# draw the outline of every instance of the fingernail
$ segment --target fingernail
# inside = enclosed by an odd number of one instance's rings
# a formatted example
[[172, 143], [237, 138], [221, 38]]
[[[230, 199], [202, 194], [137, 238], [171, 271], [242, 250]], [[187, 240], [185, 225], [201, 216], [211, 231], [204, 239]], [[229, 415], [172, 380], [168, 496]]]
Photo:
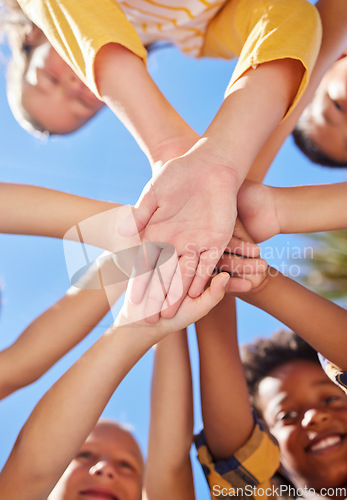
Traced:
[[224, 280], [223, 287], [225, 288], [227, 285], [230, 278], [230, 275], [227, 273], [222, 273], [226, 276], [224, 276]]

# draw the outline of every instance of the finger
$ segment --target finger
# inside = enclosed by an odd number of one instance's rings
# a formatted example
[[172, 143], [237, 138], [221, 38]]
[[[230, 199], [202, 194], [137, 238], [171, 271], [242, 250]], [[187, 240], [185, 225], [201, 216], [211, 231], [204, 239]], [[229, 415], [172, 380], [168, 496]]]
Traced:
[[144, 296], [161, 251], [161, 247], [157, 244], [152, 242], [145, 242], [140, 247], [135, 262], [132, 274], [133, 280], [129, 297], [130, 301], [136, 304], [140, 303]]
[[178, 330], [184, 328], [198, 320], [209, 312], [223, 297], [225, 293], [225, 288], [230, 276], [226, 273], [222, 273], [212, 279], [211, 286], [206, 289], [202, 295], [195, 299], [193, 299], [186, 295], [178, 312], [172, 320], [162, 320], [162, 325], [166, 325], [166, 329], [170, 331]]
[[194, 300], [198, 301], [197, 317], [193, 320], [196, 321], [207, 314], [212, 309], [222, 300], [224, 296], [229, 283], [230, 277], [227, 273], [221, 273], [216, 276], [212, 278], [210, 285], [202, 294], [202, 295]]
[[188, 292], [191, 297], [194, 298], [198, 297], [203, 292], [204, 288], [210, 277], [213, 273], [217, 263], [223, 253], [221, 249], [220, 252], [216, 252], [215, 248], [211, 250], [207, 250], [200, 254], [200, 258], [197, 269], [196, 274], [190, 287]]
[[187, 294], [193, 278], [195, 275], [198, 262], [198, 255], [193, 256], [195, 257], [183, 255], [180, 259], [171, 283], [164, 306], [161, 312], [161, 316], [166, 319], [170, 319], [174, 317]]
[[231, 253], [251, 258], [255, 258], [260, 256], [260, 248], [257, 244], [245, 241], [235, 236], [233, 236], [229, 243], [224, 252], [227, 253]]
[[146, 226], [154, 213], [158, 207], [155, 199], [153, 191], [153, 187], [150, 181], [145, 187], [142, 192], [140, 197], [132, 211], [132, 214], [127, 217], [123, 223], [118, 226], [118, 231], [121, 236], [133, 236], [137, 234], [143, 230]]
[[250, 291], [252, 288], [252, 283], [248, 279], [240, 277], [234, 277], [232, 276], [227, 284], [226, 288], [226, 292], [238, 293], [242, 293]]
[[224, 271], [233, 274], [245, 275], [250, 274], [260, 274], [265, 272], [267, 268], [267, 263], [264, 259], [250, 258], [246, 258], [231, 254], [223, 254], [222, 258], [219, 261], [216, 266], [219, 271], [220, 272]]
[[145, 310], [145, 317], [148, 323], [155, 323], [159, 320], [160, 312], [165, 304], [167, 295], [169, 290], [178, 265], [178, 257], [173, 245], [166, 244], [162, 249], [157, 262], [150, 282], [148, 288], [148, 292], [146, 297]]
[[200, 296], [195, 299], [190, 298], [187, 294], [175, 318], [172, 320], [175, 324], [175, 329], [185, 327], [192, 323], [197, 321], [206, 314], [221, 301], [225, 294], [227, 284], [230, 278], [227, 273], [221, 273], [213, 278], [210, 285]]
[[259, 245], [255, 244], [253, 240], [244, 227], [242, 223], [238, 217], [235, 222], [235, 228], [234, 226], [233, 236], [224, 252], [234, 253], [245, 256], [250, 257], [258, 257], [260, 254], [260, 250]]
[[[121, 273], [129, 279], [132, 275], [134, 271], [134, 266], [140, 250], [141, 250], [142, 244], [140, 244], [129, 248], [112, 253], [112, 259], [114, 263], [114, 267], [117, 273]], [[105, 275], [104, 279], [107, 285], [115, 282], [116, 276], [114, 277], [114, 273], [109, 272], [107, 276]]]

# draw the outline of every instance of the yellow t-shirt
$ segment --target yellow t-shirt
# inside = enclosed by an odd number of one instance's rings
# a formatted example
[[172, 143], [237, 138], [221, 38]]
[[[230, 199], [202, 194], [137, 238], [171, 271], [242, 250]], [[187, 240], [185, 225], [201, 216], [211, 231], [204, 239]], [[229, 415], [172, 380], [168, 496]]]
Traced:
[[239, 60], [225, 94], [228, 94], [232, 85], [245, 71], [262, 63], [287, 58], [300, 60], [306, 70], [299, 89], [291, 108], [295, 105], [307, 85], [309, 75], [318, 54], [321, 38], [321, 28], [319, 16], [314, 6], [305, 0], [231, 0], [227, 1], [207, 0], [187, 0], [179, 5], [175, 0], [80, 0], [19, 0], [20, 5], [28, 17], [43, 31], [50, 42], [60, 55], [72, 68], [83, 82], [100, 98], [94, 76], [95, 58], [100, 48], [109, 43], [119, 43], [146, 61], [146, 45], [157, 40], [164, 40], [174, 44], [185, 53], [198, 57], [219, 57], [229, 59], [238, 56]]

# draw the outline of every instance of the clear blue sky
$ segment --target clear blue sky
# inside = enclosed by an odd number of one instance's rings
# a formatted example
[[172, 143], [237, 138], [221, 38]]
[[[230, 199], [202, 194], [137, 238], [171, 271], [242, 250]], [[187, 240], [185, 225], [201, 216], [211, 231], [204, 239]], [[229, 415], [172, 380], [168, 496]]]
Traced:
[[[11, 115], [6, 100], [3, 70], [0, 77], [0, 130], [1, 152], [0, 163], [1, 181], [39, 185], [81, 195], [124, 203], [134, 203], [150, 175], [150, 169], [144, 156], [126, 130], [109, 111], [105, 111], [83, 130], [68, 138], [55, 138], [43, 143], [31, 137], [18, 126]], [[61, 241], [24, 236], [0, 235], [0, 274], [3, 284], [3, 300], [0, 320], [0, 348], [10, 345], [33, 319], [63, 295], [69, 286]], [[212, 118], [222, 100], [224, 91], [232, 71], [233, 63], [207, 60], [198, 61], [185, 58], [173, 49], [163, 49], [153, 54], [148, 62], [150, 71], [164, 93], [183, 116], [197, 131], [202, 132]], [[85, 341], [64, 358], [36, 383], [16, 393], [1, 403], [0, 467], [2, 467], [20, 429], [37, 401], [48, 388], [107, 327], [113, 319], [108, 315]], [[144, 451], [146, 446], [149, 412], [149, 393], [152, 357], [150, 352], [127, 377], [109, 403], [104, 415], [131, 423]], [[346, 180], [346, 172], [337, 172], [310, 165], [294, 147], [290, 138], [280, 153], [267, 178], [269, 184], [281, 186], [314, 183], [326, 183]], [[264, 313], [244, 304], [239, 304], [239, 338], [244, 342], [260, 335], [268, 335], [280, 326], [278, 322]], [[278, 237], [266, 243], [267, 256], [273, 248], [274, 257], [269, 263], [273, 265], [289, 264], [285, 257], [293, 255], [293, 248], [305, 243], [296, 237]], [[193, 332], [191, 337], [196, 415], [196, 431], [201, 427], [197, 372], [197, 358]], [[198, 499], [210, 499], [199, 466], [194, 465]], [[285, 259], [277, 258], [282, 253]]]

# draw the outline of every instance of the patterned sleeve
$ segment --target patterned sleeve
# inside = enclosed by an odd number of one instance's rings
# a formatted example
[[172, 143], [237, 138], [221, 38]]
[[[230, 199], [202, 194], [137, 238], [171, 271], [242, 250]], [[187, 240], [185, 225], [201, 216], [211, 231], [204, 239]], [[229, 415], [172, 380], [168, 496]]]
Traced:
[[257, 494], [257, 489], [261, 488], [262, 492], [271, 490], [272, 482], [272, 477], [278, 469], [280, 462], [280, 456], [278, 444], [262, 422], [255, 418], [255, 424], [251, 435], [249, 439], [233, 456], [226, 460], [215, 462], [207, 445], [204, 433], [203, 431], [195, 437], [195, 443], [197, 450], [199, 460], [209, 485], [211, 496], [213, 500], [245, 496], [251, 500], [263, 495]]
[[322, 366], [328, 377], [336, 384], [347, 394], [347, 372], [341, 370], [328, 360], [320, 354], [318, 354], [319, 359]]

